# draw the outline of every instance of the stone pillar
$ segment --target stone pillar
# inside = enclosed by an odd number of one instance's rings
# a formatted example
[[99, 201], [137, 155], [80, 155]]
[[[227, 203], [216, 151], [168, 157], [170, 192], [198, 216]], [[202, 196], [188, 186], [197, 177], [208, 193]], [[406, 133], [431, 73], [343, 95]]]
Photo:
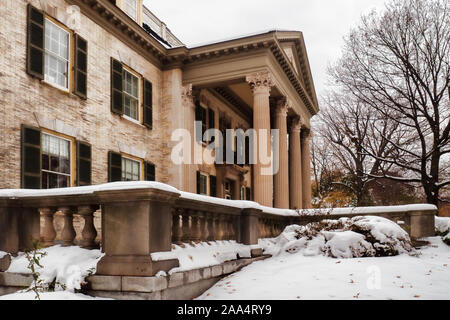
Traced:
[[253, 127], [257, 133], [257, 140], [255, 144], [257, 148], [257, 152], [255, 155], [256, 162], [253, 166], [254, 200], [264, 206], [273, 207], [273, 175], [262, 171], [267, 170], [268, 165], [263, 165], [259, 156], [261, 147], [260, 142], [260, 135], [263, 133], [259, 130], [266, 130], [267, 142], [266, 148], [267, 152], [266, 157], [271, 155], [271, 142], [270, 131], [271, 127], [270, 118], [270, 91], [273, 84], [270, 74], [267, 72], [262, 72], [247, 76], [246, 80], [250, 84], [253, 94]]
[[262, 212], [261, 210], [252, 208], [242, 210], [240, 218], [240, 243], [247, 245], [252, 245], [251, 253], [253, 257], [262, 255], [262, 248], [257, 247], [258, 243], [258, 239], [260, 238], [259, 229], [259, 224], [258, 219]]
[[158, 261], [152, 261], [151, 253], [171, 251], [172, 239], [172, 214], [175, 202], [179, 195], [178, 193], [149, 188], [144, 189], [112, 190], [95, 192], [94, 195], [99, 199], [102, 209], [102, 245], [105, 255], [99, 262], [97, 266], [97, 275], [127, 276], [153, 276], [159, 271], [166, 271], [179, 266], [178, 259], [174, 259]]
[[302, 178], [303, 200], [303, 208], [306, 209], [312, 208], [311, 199], [311, 175], [310, 152], [310, 129], [303, 129], [301, 136], [301, 151], [302, 155], [301, 159], [302, 165]]
[[[274, 207], [278, 208], [287, 209], [289, 208], [289, 161], [287, 143], [287, 115], [288, 107], [286, 98], [282, 98], [277, 101], [275, 115], [275, 129], [279, 129], [279, 151], [278, 149], [279, 157], [279, 170], [274, 176]], [[277, 150], [273, 151], [277, 153]]]
[[183, 110], [182, 108], [184, 123], [184, 128], [190, 133], [190, 137], [185, 137], [184, 151], [186, 149], [190, 153], [186, 159], [189, 163], [183, 164], [183, 191], [194, 193], [196, 193], [196, 171], [194, 167], [194, 154], [195, 134], [195, 109], [194, 98], [192, 90], [192, 85], [187, 85], [182, 88], [182, 92]]
[[289, 140], [289, 181], [290, 203], [290, 209], [299, 209], [303, 208], [302, 197], [302, 167], [301, 146], [300, 137], [301, 125], [301, 121], [299, 117], [295, 117], [291, 122]]
[[56, 232], [54, 226], [54, 215], [56, 211], [55, 209], [51, 208], [40, 208], [39, 211], [43, 221], [43, 226], [41, 230], [41, 234], [40, 236], [42, 243], [43, 247], [49, 247], [54, 245], [55, 244]]

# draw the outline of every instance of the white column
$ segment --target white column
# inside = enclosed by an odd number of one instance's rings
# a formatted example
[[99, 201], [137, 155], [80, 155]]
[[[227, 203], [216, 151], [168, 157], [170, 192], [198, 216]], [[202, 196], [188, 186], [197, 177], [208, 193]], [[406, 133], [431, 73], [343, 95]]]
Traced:
[[273, 205], [273, 174], [262, 174], [264, 169], [268, 167], [262, 164], [259, 156], [261, 148], [260, 142], [260, 137], [263, 133], [262, 129], [266, 130], [265, 132], [267, 144], [266, 143], [267, 156], [270, 157], [271, 153], [271, 142], [270, 131], [271, 127], [270, 122], [270, 91], [273, 84], [270, 74], [267, 72], [262, 72], [247, 76], [247, 81], [250, 85], [253, 93], [253, 128], [256, 130], [258, 137], [256, 144], [258, 152], [256, 159], [256, 164], [253, 165], [253, 170], [254, 192], [255, 201], [265, 206], [272, 207]]
[[289, 140], [289, 181], [290, 203], [290, 209], [303, 209], [302, 196], [302, 163], [301, 148], [300, 133], [302, 124], [300, 118], [296, 116], [291, 122]]
[[[279, 130], [279, 170], [274, 176], [274, 207], [285, 209], [289, 208], [289, 162], [287, 142], [287, 116], [288, 108], [287, 99], [283, 97], [276, 102], [275, 119], [275, 129]], [[277, 150], [273, 151], [277, 153]]]

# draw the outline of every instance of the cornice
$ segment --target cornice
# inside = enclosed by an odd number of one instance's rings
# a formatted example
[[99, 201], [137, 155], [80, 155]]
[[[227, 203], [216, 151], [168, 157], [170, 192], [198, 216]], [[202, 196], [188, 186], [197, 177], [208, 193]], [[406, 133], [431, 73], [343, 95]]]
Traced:
[[282, 33], [275, 31], [206, 45], [194, 48], [179, 47], [167, 49], [120, 9], [108, 0], [66, 0], [69, 4], [78, 5], [83, 13], [119, 38], [163, 70], [175, 68], [180, 68], [193, 63], [207, 61], [244, 52], [258, 51], [269, 48], [272, 53], [282, 68], [285, 74], [312, 115], [319, 112], [314, 93], [313, 85], [309, 79], [305, 79], [305, 88], [297, 73], [283, 50], [277, 37], [280, 37], [281, 41], [294, 41], [298, 47], [303, 74], [310, 74], [305, 50], [303, 50], [304, 44], [301, 32], [286, 32]]

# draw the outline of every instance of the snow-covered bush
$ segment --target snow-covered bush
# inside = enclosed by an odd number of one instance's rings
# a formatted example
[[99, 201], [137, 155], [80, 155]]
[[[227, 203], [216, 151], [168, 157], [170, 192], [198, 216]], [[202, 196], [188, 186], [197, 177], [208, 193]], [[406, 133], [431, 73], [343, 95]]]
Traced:
[[441, 236], [443, 241], [447, 244], [450, 245], [450, 218], [446, 217], [435, 217], [435, 223], [436, 235]]
[[287, 227], [281, 235], [274, 239], [262, 243], [265, 253], [274, 255], [278, 255], [284, 252], [301, 254], [308, 256], [324, 255], [336, 258], [371, 257], [382, 256], [391, 256], [406, 253], [415, 253], [409, 235], [397, 224], [387, 219], [374, 216], [361, 216], [352, 218], [342, 218], [338, 220], [324, 220], [320, 222], [311, 223], [305, 226], [292, 225]]

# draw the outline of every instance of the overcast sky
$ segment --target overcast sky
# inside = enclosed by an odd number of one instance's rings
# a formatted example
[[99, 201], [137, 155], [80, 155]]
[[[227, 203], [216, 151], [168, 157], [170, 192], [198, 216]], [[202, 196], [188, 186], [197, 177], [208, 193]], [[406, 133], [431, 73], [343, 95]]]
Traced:
[[153, 0], [144, 0], [145, 5], [164, 22], [175, 35], [188, 46], [214, 41], [270, 29], [298, 30], [303, 32], [316, 88], [318, 96], [326, 86], [326, 69], [329, 63], [333, 62], [339, 55], [342, 44], [342, 38], [347, 34], [351, 27], [357, 24], [362, 14], [367, 13], [372, 9], [383, 10], [385, 0], [242, 0], [205, 0], [183, 1]]

